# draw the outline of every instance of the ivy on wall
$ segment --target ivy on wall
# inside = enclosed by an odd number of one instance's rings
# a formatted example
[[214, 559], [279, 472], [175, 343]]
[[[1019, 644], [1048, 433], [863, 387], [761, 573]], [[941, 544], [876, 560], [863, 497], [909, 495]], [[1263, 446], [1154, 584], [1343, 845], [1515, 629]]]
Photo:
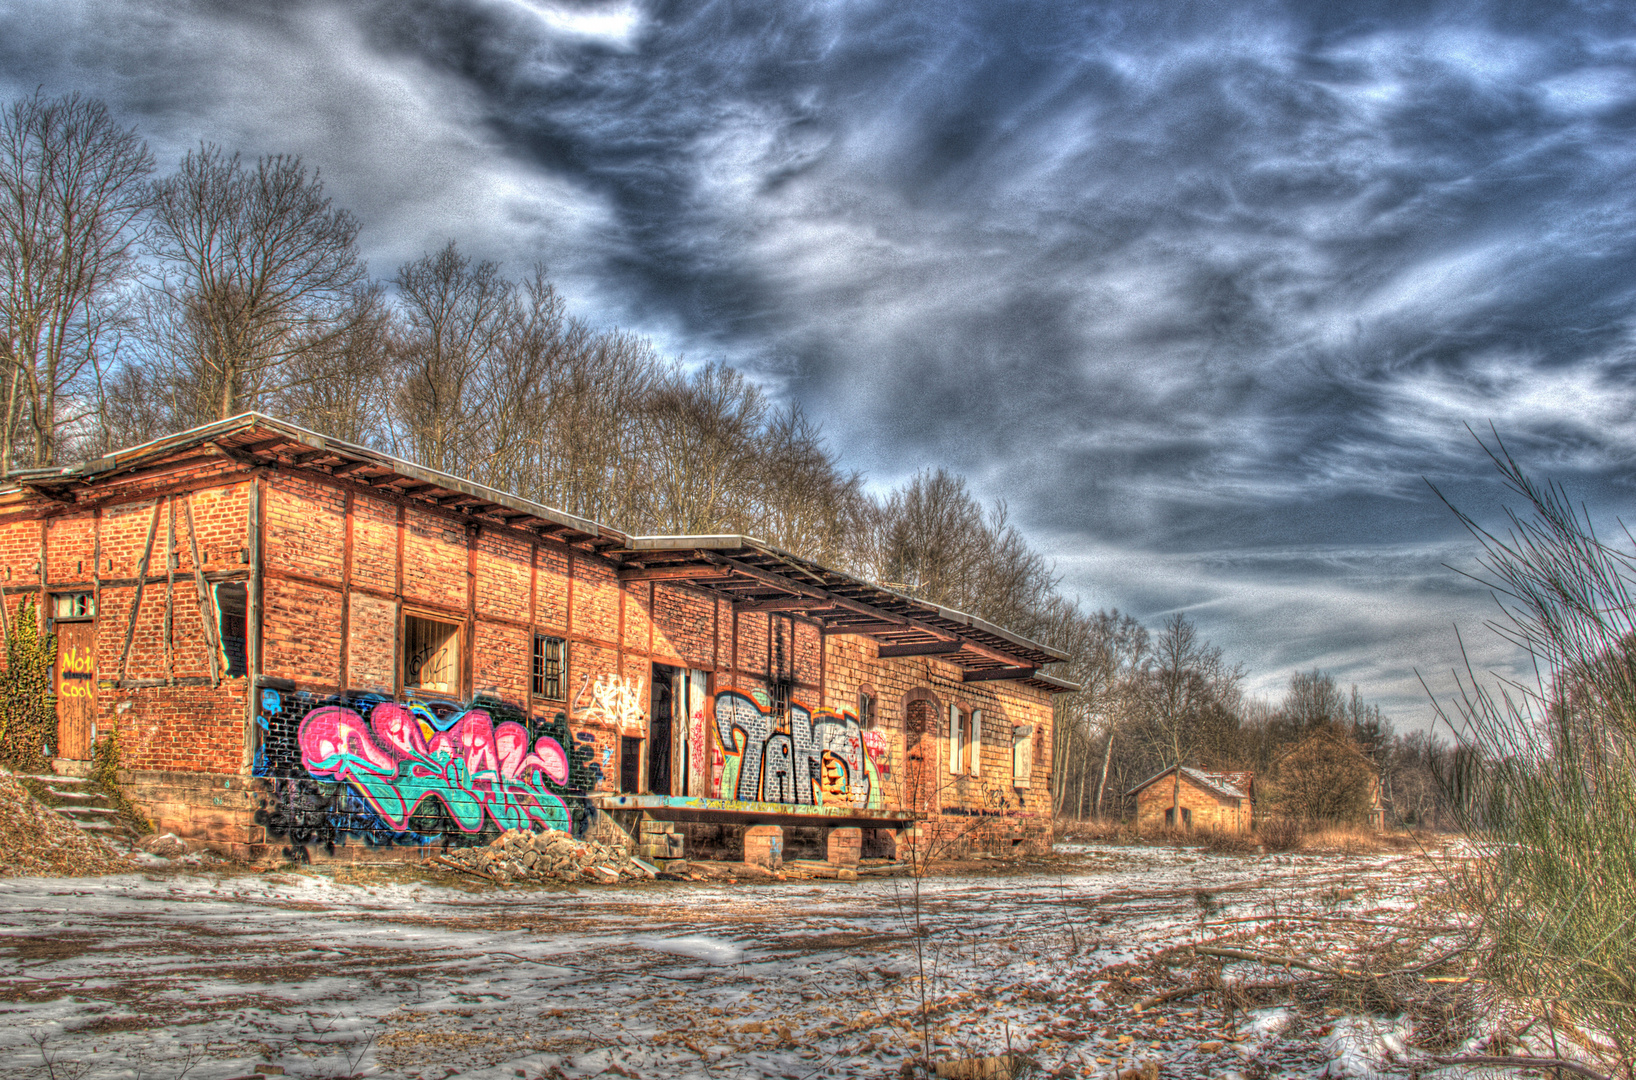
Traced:
[[7, 667], [0, 675], [0, 762], [13, 769], [40, 771], [46, 768], [46, 745], [55, 738], [56, 718], [51, 692], [50, 668], [55, 655], [56, 635], [41, 634], [33, 598], [26, 598], [10, 625], [6, 643]]

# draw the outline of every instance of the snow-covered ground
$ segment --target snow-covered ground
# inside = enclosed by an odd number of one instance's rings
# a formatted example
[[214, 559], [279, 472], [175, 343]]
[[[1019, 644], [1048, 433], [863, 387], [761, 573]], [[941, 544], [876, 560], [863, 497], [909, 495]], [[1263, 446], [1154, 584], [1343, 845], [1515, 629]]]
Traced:
[[[905, 1056], [919, 1051], [922, 995], [929, 1003], [936, 1058], [1023, 1053], [1058, 1075], [1100, 1075], [1150, 1059], [1174, 1076], [1362, 1075], [1370, 1060], [1365, 1029], [1275, 1008], [1228, 1016], [1191, 998], [1138, 1012], [1142, 965], [1163, 949], [1256, 927], [1224, 920], [1267, 913], [1384, 918], [1413, 907], [1437, 879], [1424, 857], [1216, 856], [1189, 850], [1062, 845], [1055, 859], [993, 874], [857, 882], [653, 883], [630, 887], [459, 889], [399, 877], [381, 884], [342, 884], [321, 873], [209, 872], [190, 868], [90, 879], [0, 879], [0, 1077], [226, 1080], [270, 1062], [292, 1076], [473, 1077], [786, 1077], [894, 1075]], [[1326, 943], [1323, 962], [1342, 965], [1345, 951]], [[1280, 935], [1278, 951], [1301, 945], [1300, 931]], [[1396, 1037], [1386, 1020], [1376, 1045]]]

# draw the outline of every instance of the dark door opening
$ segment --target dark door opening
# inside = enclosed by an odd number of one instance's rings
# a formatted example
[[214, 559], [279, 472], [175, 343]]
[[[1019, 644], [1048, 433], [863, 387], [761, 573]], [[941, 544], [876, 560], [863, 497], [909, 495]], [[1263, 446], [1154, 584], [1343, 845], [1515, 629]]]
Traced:
[[626, 794], [638, 794], [639, 783], [641, 739], [629, 737], [620, 737], [620, 792]]
[[648, 793], [662, 795], [672, 795], [672, 743], [674, 716], [674, 681], [679, 669], [655, 663], [652, 670], [652, 691], [648, 736]]

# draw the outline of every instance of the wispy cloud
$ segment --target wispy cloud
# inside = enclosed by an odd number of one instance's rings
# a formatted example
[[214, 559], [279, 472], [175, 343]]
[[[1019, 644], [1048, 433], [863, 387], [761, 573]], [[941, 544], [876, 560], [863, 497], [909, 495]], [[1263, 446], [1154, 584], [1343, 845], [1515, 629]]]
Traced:
[[544, 259], [588, 315], [645, 329], [673, 350], [740, 363], [823, 419], [848, 460], [884, 483], [934, 463], [960, 468], [1048, 545], [1085, 601], [1153, 615], [1185, 608], [1272, 688], [1294, 668], [1327, 665], [1388, 697], [1401, 718], [1417, 716], [1412, 667], [1445, 668], [1457, 658], [1450, 622], [1478, 623], [1487, 600], [1440, 567], [1472, 552], [1425, 479], [1477, 510], [1496, 513], [1499, 499], [1468, 429], [1494, 424], [1526, 461], [1618, 513], [1628, 501], [1635, 444], [1631, 317], [1636, 308], [1636, 16], [1619, 8], [1285, 4], [580, 3], [573, 0], [144, 4], [83, 1], [0, 12], [0, 67], [16, 90], [82, 88], [108, 97], [173, 157], [197, 139], [303, 154], [361, 217], [378, 271], [451, 237], [515, 270]]

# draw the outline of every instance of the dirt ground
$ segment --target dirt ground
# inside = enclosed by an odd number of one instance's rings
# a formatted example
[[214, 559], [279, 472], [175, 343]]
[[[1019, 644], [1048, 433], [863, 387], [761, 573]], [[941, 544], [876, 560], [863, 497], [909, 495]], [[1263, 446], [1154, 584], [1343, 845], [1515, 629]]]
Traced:
[[1154, 1061], [1165, 1078], [1408, 1074], [1395, 1047], [1407, 1039], [1456, 1040], [1458, 990], [1449, 990], [1447, 1016], [1408, 1015], [1385, 983], [1313, 984], [1311, 972], [1197, 952], [1199, 948], [1302, 958], [1326, 968], [1417, 966], [1440, 947], [1436, 862], [1417, 852], [1366, 856], [1212, 855], [1189, 849], [1068, 845], [1030, 864], [924, 879], [501, 888], [404, 869], [252, 873], [178, 868], [99, 878], [0, 878], [0, 1077], [226, 1080], [272, 1066], [293, 1077], [737, 1077], [896, 1076], [929, 1040], [936, 1061], [1018, 1053], [1039, 1075], [1098, 1076]]

